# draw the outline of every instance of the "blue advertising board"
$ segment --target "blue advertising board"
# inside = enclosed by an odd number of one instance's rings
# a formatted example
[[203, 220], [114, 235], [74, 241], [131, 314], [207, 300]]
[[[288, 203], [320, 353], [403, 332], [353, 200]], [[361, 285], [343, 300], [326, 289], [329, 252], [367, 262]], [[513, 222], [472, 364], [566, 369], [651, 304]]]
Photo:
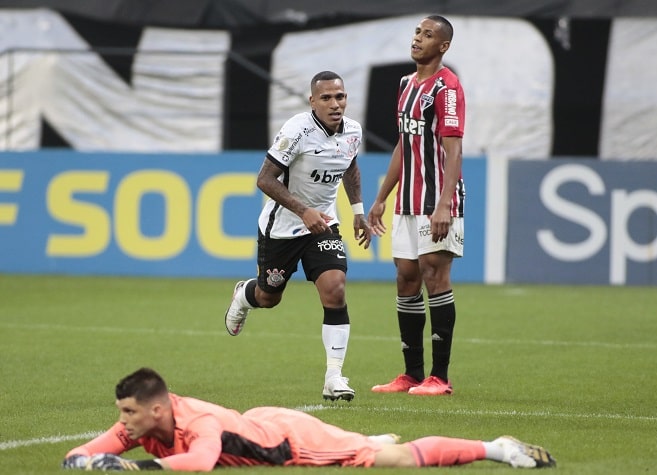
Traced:
[[509, 282], [576, 284], [657, 285], [657, 162], [603, 162], [596, 160], [571, 160], [529, 161], [512, 161], [509, 165], [508, 192], [508, 221], [506, 275]]
[[[238, 278], [255, 274], [257, 219], [265, 197], [256, 187], [256, 178], [264, 156], [263, 152], [229, 152], [203, 155], [80, 153], [67, 150], [0, 154], [0, 272], [123, 275], [143, 275]], [[467, 191], [465, 257], [453, 264], [454, 281], [483, 282], [484, 223], [486, 170], [484, 158], [466, 158], [463, 167]], [[349, 257], [349, 279], [374, 280], [393, 280], [395, 275], [390, 252], [389, 236], [374, 239], [371, 248], [364, 251], [353, 238], [352, 211], [343, 189], [339, 197], [338, 210], [342, 234]], [[361, 171], [364, 203], [367, 211], [388, 168], [389, 154], [364, 154], [358, 158]], [[389, 220], [393, 208], [391, 195], [386, 216]]]

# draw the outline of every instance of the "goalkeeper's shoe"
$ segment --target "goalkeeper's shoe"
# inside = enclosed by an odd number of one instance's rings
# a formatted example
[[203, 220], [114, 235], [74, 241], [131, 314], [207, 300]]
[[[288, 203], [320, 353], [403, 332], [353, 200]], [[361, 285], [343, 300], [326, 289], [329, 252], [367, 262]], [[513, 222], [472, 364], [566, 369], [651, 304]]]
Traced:
[[355, 394], [354, 390], [348, 386], [348, 378], [341, 376], [335, 376], [326, 381], [323, 390], [323, 399], [334, 401], [340, 399], [350, 401], [354, 398]]
[[386, 384], [376, 385], [372, 387], [371, 391], [376, 392], [383, 393], [408, 392], [410, 388], [412, 388], [419, 385], [421, 383], [412, 377], [408, 375], [404, 374], [399, 374], [392, 382]]
[[525, 443], [518, 440], [510, 436], [502, 436], [492, 441], [503, 449], [503, 462], [507, 463], [515, 468], [539, 468], [552, 467], [556, 466], [556, 461], [547, 450], [542, 447]]
[[242, 331], [248, 314], [250, 309], [241, 307], [237, 301], [236, 296], [238, 292], [246, 283], [246, 281], [239, 281], [235, 286], [232, 300], [230, 305], [225, 314], [225, 325], [228, 333], [232, 336], [237, 336]]

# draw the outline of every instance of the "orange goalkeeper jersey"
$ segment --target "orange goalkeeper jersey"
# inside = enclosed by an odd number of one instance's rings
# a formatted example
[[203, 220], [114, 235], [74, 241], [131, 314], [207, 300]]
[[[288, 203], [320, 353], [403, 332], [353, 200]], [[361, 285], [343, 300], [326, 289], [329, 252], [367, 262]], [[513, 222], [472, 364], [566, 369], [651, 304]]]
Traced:
[[242, 414], [234, 410], [189, 397], [181, 397], [170, 393], [175, 423], [174, 445], [170, 448], [152, 437], [143, 437], [135, 441], [128, 437], [122, 424], [118, 422], [107, 431], [89, 442], [70, 451], [66, 457], [75, 454], [91, 455], [99, 453], [119, 454], [141, 445], [149, 453], [160, 459], [165, 459], [173, 470], [188, 471], [210, 471], [216, 466], [281, 465], [301, 465], [310, 466], [331, 465], [354, 466], [371, 466], [380, 445], [362, 434], [346, 431], [300, 411], [275, 407], [262, 407], [249, 410]]

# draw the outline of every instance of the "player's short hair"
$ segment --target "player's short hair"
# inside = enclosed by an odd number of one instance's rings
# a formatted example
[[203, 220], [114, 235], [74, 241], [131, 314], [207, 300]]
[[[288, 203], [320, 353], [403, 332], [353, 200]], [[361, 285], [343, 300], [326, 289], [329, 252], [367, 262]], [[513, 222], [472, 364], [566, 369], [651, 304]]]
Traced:
[[343, 82], [343, 80], [340, 75], [332, 71], [322, 71], [314, 75], [310, 83], [311, 91], [314, 87], [318, 81], [331, 80], [339, 80]]
[[431, 15], [426, 17], [426, 18], [431, 20], [442, 25], [441, 29], [444, 33], [447, 40], [451, 41], [452, 39], [454, 30], [452, 24], [444, 17], [440, 15]]
[[115, 389], [116, 400], [120, 400], [130, 397], [134, 397], [137, 402], [145, 402], [166, 395], [168, 392], [167, 386], [163, 378], [155, 371], [149, 368], [142, 368], [120, 380]]

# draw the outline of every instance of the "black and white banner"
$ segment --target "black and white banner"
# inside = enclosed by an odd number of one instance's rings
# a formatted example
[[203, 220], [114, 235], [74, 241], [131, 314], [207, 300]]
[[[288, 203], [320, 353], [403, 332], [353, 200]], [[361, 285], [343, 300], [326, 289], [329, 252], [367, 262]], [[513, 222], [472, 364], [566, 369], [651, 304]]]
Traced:
[[[64, 15], [47, 9], [0, 10], [0, 149], [17, 151], [62, 146], [84, 151], [141, 152], [214, 152], [233, 149], [265, 150], [285, 118], [308, 108], [309, 80], [318, 70], [332, 69], [343, 76], [349, 97], [347, 115], [363, 123], [369, 151], [387, 150], [395, 142], [396, 90], [400, 76], [415, 70], [408, 51], [417, 21], [430, 12], [309, 29], [272, 27], [256, 31], [232, 31], [111, 25]], [[444, 61], [458, 73], [465, 88], [467, 105], [464, 155], [521, 158], [545, 158], [564, 155], [626, 160], [657, 159], [657, 18], [634, 18], [557, 21], [542, 19], [454, 16], [455, 37]]]

